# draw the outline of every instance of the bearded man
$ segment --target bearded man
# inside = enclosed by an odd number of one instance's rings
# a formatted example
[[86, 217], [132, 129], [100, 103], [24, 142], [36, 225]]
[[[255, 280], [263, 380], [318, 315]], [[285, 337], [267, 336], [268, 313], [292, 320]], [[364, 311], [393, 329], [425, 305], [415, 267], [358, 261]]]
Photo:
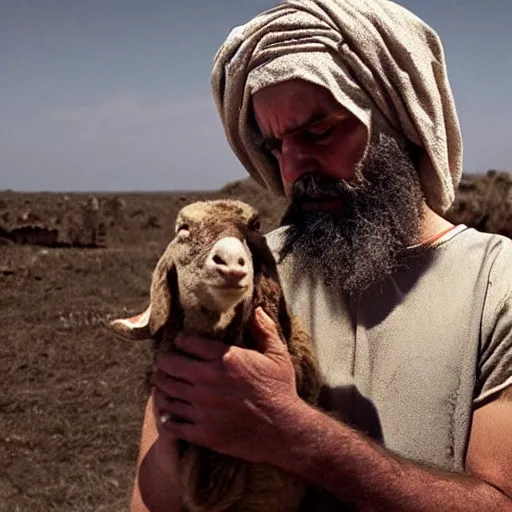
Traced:
[[[178, 346], [197, 360], [174, 355], [160, 357], [153, 380], [156, 389], [147, 406], [132, 510], [180, 510], [181, 503], [175, 444], [178, 437], [236, 457], [276, 465], [305, 479], [313, 489], [303, 510], [464, 511], [512, 511], [512, 244], [508, 239], [449, 224], [442, 216], [452, 202], [461, 173], [462, 151], [459, 127], [439, 39], [432, 29], [405, 9], [387, 0], [288, 0], [233, 31], [216, 55], [212, 77], [214, 95], [229, 143], [244, 166], [264, 187], [286, 196], [291, 203], [281, 226], [267, 237], [280, 262], [280, 272], [288, 302], [313, 336], [326, 385], [320, 400], [323, 409], [338, 412], [341, 422], [305, 404], [296, 396], [292, 366], [270, 319], [260, 311], [255, 316], [253, 326], [260, 352], [225, 346], [213, 340], [179, 338]], [[171, 415], [183, 416], [183, 402], [187, 403], [190, 424], [174, 423]], [[258, 431], [258, 446], [246, 432]], [[200, 406], [209, 402], [208, 415]]]

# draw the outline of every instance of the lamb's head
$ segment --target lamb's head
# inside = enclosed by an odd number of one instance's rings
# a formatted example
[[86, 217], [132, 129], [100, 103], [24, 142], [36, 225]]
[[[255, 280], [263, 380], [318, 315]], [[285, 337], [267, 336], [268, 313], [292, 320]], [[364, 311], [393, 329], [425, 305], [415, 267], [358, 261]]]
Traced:
[[236, 200], [198, 201], [184, 207], [177, 216], [175, 236], [161, 257], [153, 273], [150, 306], [143, 314], [133, 318], [113, 321], [111, 325], [117, 333], [133, 338], [146, 338], [155, 334], [170, 318], [172, 308], [179, 308], [183, 311], [199, 314], [223, 315], [232, 312], [241, 304], [248, 304], [253, 300], [255, 283], [261, 275], [278, 278], [274, 259], [259, 229], [258, 213], [248, 204]]
[[176, 236], [166, 252], [171, 254], [176, 269], [181, 306], [186, 310], [199, 307], [217, 313], [221, 313], [233, 308], [242, 301], [250, 299], [253, 289], [254, 268], [251, 247], [261, 235], [257, 233], [259, 223], [256, 212], [247, 204], [237, 201], [212, 201], [193, 203], [183, 208], [178, 215], [176, 225]]

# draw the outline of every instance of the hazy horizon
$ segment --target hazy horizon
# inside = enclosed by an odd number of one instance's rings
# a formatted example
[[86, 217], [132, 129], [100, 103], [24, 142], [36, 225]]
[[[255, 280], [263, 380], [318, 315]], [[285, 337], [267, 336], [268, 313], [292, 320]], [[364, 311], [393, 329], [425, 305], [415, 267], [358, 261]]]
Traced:
[[[149, 0], [143, 3], [132, 0], [89, 0], [20, 0], [5, 3], [0, 23], [0, 40], [3, 50], [0, 56], [0, 114], [3, 120], [0, 130], [0, 188], [23, 191], [110, 192], [206, 191], [219, 189], [227, 183], [248, 176], [228, 146], [211, 96], [209, 78], [213, 56], [231, 29], [278, 2], [267, 0], [223, 0], [222, 5], [204, 0], [189, 3], [172, 0]], [[438, 32], [443, 43], [464, 141], [464, 167], [466, 174], [483, 173], [490, 169], [512, 170], [509, 135], [512, 131], [512, 103], [509, 98], [512, 69], [510, 22], [512, 18], [512, 3], [504, 0], [469, 0], [462, 4], [440, 0], [404, 0], [399, 2], [421, 17]]]

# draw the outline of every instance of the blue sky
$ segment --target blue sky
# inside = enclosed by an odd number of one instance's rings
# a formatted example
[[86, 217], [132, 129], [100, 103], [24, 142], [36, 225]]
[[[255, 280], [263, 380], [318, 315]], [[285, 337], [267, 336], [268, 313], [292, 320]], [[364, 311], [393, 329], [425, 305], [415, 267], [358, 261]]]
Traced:
[[[246, 175], [227, 145], [210, 93], [209, 75], [214, 54], [232, 27], [277, 3], [266, 0], [4, 0], [0, 23], [0, 189], [33, 190], [171, 190], [214, 189]], [[463, 132], [465, 173], [483, 172], [492, 168], [512, 171], [512, 3], [508, 0], [401, 0], [401, 4], [409, 8], [437, 30], [444, 44], [449, 73]]]

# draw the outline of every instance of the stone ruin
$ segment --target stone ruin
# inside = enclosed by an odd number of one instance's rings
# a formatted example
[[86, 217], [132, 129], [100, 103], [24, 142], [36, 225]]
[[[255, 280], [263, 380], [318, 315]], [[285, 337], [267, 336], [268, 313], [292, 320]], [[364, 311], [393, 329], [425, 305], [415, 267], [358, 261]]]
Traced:
[[83, 202], [71, 203], [62, 212], [41, 214], [30, 209], [20, 214], [15, 215], [8, 211], [0, 215], [0, 244], [15, 244], [36, 245], [52, 247], [79, 247], [84, 248], [107, 247], [107, 233], [106, 224], [98, 200], [95, 196], [90, 196]]

